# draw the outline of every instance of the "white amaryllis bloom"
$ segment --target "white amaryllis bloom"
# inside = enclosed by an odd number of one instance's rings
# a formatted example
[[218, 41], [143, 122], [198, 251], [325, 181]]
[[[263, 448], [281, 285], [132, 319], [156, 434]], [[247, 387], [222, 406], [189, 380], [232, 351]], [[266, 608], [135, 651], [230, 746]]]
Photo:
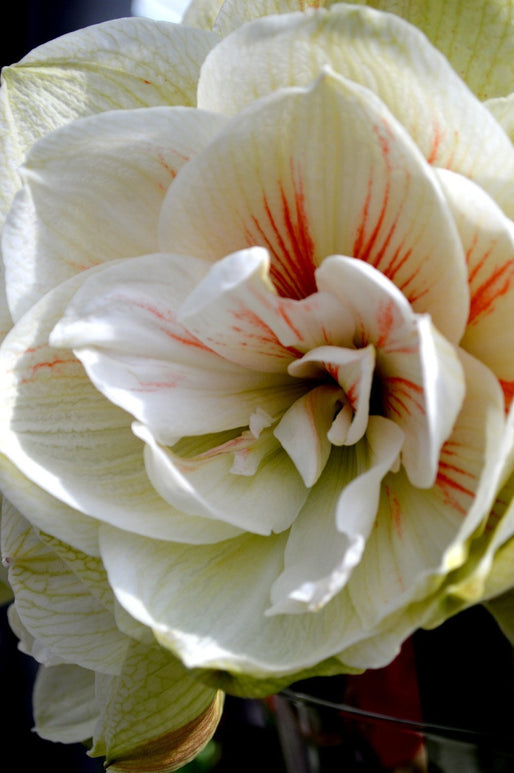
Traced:
[[[503, 594], [513, 585], [513, 421], [509, 410], [514, 388], [514, 148], [507, 134], [511, 104], [494, 83], [494, 107], [487, 109], [420, 30], [395, 15], [344, 3], [287, 14], [310, 3], [226, 0], [211, 31], [133, 19], [98, 26], [47, 45], [6, 72], [3, 90], [3, 250], [9, 331], [0, 350], [0, 480], [5, 497], [1, 539], [16, 599], [12, 620], [27, 649], [47, 665], [39, 692], [43, 733], [75, 739], [86, 729], [117, 770], [141, 769], [141, 758], [158, 744], [182, 750], [157, 764], [169, 771], [204, 743], [219, 717], [219, 697], [209, 683], [244, 694], [262, 694], [308, 674], [329, 674], [385, 665], [416, 627], [435, 624], [467, 604]], [[63, 723], [63, 702], [47, 717], [47, 697], [58, 689], [58, 668], [77, 668], [75, 699], [87, 689], [89, 711]], [[141, 735], [134, 741], [120, 698], [135, 673]], [[195, 3], [187, 18], [210, 25], [221, 3]], [[155, 670], [170, 690], [156, 708]], [[202, 676], [195, 689], [177, 658]], [[511, 600], [505, 595], [491, 605], [500, 616]], [[48, 615], [34, 614], [41, 595]], [[185, 752], [176, 739], [191, 738]]]

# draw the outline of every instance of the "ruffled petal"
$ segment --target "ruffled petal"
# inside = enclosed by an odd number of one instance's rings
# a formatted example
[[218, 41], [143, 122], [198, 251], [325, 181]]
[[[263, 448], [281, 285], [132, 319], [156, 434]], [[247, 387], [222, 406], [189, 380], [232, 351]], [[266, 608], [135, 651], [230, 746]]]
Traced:
[[466, 376], [466, 396], [452, 435], [443, 446], [435, 485], [429, 490], [413, 489], [402, 471], [385, 477], [376, 523], [361, 562], [354, 571], [348, 585], [352, 600], [359, 612], [364, 629], [372, 629], [383, 616], [403, 607], [410, 600], [430, 605], [430, 597], [450, 572], [464, 563], [468, 556], [467, 540], [485, 521], [494, 501], [502, 472], [505, 452], [502, 441], [505, 425], [502, 395], [497, 381], [488, 369], [465, 353], [460, 353]]
[[300, 300], [316, 291], [315, 270], [329, 254], [349, 255], [370, 263], [394, 282], [418, 312], [430, 311], [437, 327], [452, 341], [460, 340], [469, 309], [465, 261], [457, 233], [435, 176], [401, 126], [370, 91], [326, 72], [308, 89], [285, 90], [258, 102], [233, 119], [209, 147], [181, 170], [165, 199], [161, 214], [160, 249], [176, 251], [214, 261], [246, 246], [264, 245], [270, 252], [270, 277], [280, 295]]
[[371, 417], [366, 438], [354, 449], [334, 451], [318, 483], [312, 490], [306, 503], [291, 529], [284, 556], [284, 570], [272, 586], [271, 593], [272, 606], [267, 611], [267, 615], [315, 612], [326, 605], [346, 584], [353, 570], [360, 561], [375, 520], [382, 480], [397, 460], [403, 440], [403, 433], [392, 421], [378, 417]]
[[186, 456], [180, 453], [184, 443], [171, 451], [158, 444], [145, 427], [139, 426], [135, 431], [146, 443], [145, 455], [147, 472], [153, 485], [165, 500], [181, 512], [230, 524], [247, 532], [264, 535], [286, 530], [295, 519], [308, 494], [294, 466], [268, 429], [257, 438], [249, 431], [214, 447], [212, 438], [206, 438], [202, 444], [196, 443], [196, 454]]
[[206, 273], [209, 263], [190, 257], [159, 254], [116, 263], [90, 279], [75, 296], [64, 317], [52, 334], [51, 341], [55, 345], [73, 348], [96, 387], [113, 402], [130, 412], [142, 423], [149, 426], [159, 442], [170, 445], [183, 435], [198, 435], [246, 426], [257, 407], [276, 417], [297, 395], [301, 387], [284, 369], [284, 373], [262, 373], [225, 360], [190, 332], [177, 319], [180, 303]]
[[[48, 336], [76, 291], [88, 276], [87, 272], [63, 284], [49, 294], [18, 323], [1, 346], [0, 388], [3, 394], [0, 403], [0, 448], [3, 454], [34, 484], [69, 507], [58, 507], [54, 514], [47, 512], [44, 525], [55, 537], [66, 539], [74, 522], [67, 519], [71, 508], [91, 516], [158, 537], [197, 542], [226, 539], [235, 532], [227, 526], [210, 520], [185, 516], [168, 505], [155, 491], [149, 482], [144, 465], [143, 444], [131, 431], [129, 415], [110, 403], [91, 383], [82, 366], [69, 350], [50, 347]], [[21, 507], [26, 499], [34, 510], [37, 506], [37, 496], [31, 487], [20, 489], [18, 501], [16, 478], [8, 489], [10, 498]], [[9, 467], [2, 466], [2, 478], [9, 482]], [[41, 500], [49, 511], [50, 499], [47, 495]], [[83, 533], [84, 538], [91, 539], [91, 533]]]
[[438, 331], [428, 316], [415, 314], [404, 297], [392, 283], [366, 263], [334, 255], [326, 260], [316, 273], [320, 290], [329, 290], [354, 314], [357, 342], [361, 347], [372, 343], [376, 350], [375, 396], [372, 411], [382, 413], [399, 424], [405, 434], [405, 443], [402, 452], [402, 460], [410, 480], [415, 485], [425, 487], [433, 485], [437, 470], [440, 448], [451, 432], [462, 403], [465, 388], [463, 375], [456, 351]]
[[493, 200], [476, 185], [462, 177], [447, 171], [439, 171], [439, 177], [460, 234], [467, 260], [471, 298], [468, 322], [461, 346], [489, 367], [504, 384], [507, 400], [511, 400], [514, 383], [514, 365], [512, 354], [514, 347], [514, 327], [511, 322], [514, 303], [514, 224], [503, 213]]

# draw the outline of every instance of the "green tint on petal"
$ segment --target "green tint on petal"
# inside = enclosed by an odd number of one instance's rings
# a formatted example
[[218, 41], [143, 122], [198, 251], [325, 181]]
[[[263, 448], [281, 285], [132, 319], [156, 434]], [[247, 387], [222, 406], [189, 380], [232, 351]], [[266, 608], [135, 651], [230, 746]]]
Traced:
[[197, 754], [212, 736], [220, 719], [222, 707], [222, 694], [193, 678], [177, 659], [158, 645], [148, 646], [138, 643], [132, 643], [117, 678], [97, 677], [97, 694], [101, 709], [101, 718], [95, 730], [94, 746], [90, 755], [106, 754], [106, 770], [117, 773], [158, 771], [162, 773], [179, 769]]
[[35, 729], [39, 736], [50, 741], [65, 743], [80, 743], [92, 738], [99, 713], [99, 707], [95, 695], [95, 672], [72, 664], [61, 664], [49, 667], [40, 666], [35, 682], [33, 696], [33, 705]]
[[509, 94], [508, 96], [487, 100], [485, 105], [493, 115], [512, 141], [514, 143], [514, 94]]
[[219, 34], [225, 36], [245, 23], [267, 15], [288, 13], [332, 6], [337, 0], [224, 0], [213, 29]]
[[352, 0], [357, 5], [363, 4], [399, 15], [423, 31], [434, 45], [446, 56], [457, 73], [481, 99], [508, 95], [513, 89], [512, 61], [514, 54], [514, 4], [509, 0], [374, 0]]
[[[46, 664], [52, 664], [59, 660], [111, 674], [117, 673], [127, 647], [127, 639], [117, 628], [108, 606], [112, 599], [103, 568], [98, 560], [65, 548], [66, 562], [47, 544], [40, 539], [32, 527], [12, 506], [8, 511], [4, 510], [2, 521], [2, 553], [9, 568], [9, 580], [15, 594], [16, 611], [22, 624], [35, 640], [33, 655]], [[92, 579], [85, 583], [73, 570], [76, 566], [84, 577], [92, 576], [95, 595], [90, 590]]]
[[143, 18], [129, 18], [115, 20], [76, 31], [51, 41], [33, 50], [18, 63], [2, 70], [2, 87], [0, 99], [0, 157], [2, 161], [2, 181], [0, 185], [0, 226], [9, 207], [13, 194], [19, 186], [17, 169], [36, 140], [77, 118], [113, 109], [126, 109], [162, 105], [195, 105], [198, 73], [205, 56], [218, 39], [208, 32]]
[[[514, 6], [510, 0], [352, 0], [352, 5], [364, 5], [397, 15], [420, 29], [447, 58], [455, 71], [481, 99], [508, 95], [513, 90], [511, 61], [514, 54]], [[224, 36], [246, 22], [270, 14], [303, 11], [313, 8], [329, 8], [339, 0], [226, 0], [216, 20], [214, 30]]]
[[182, 19], [182, 24], [200, 28], [207, 30], [211, 30], [219, 10], [224, 0], [191, 0], [184, 13]]
[[369, 89], [378, 97], [405, 128], [430, 164], [454, 170], [471, 177], [492, 194], [508, 213], [512, 214], [514, 205], [511, 188], [514, 171], [514, 149], [503, 131], [487, 109], [472, 93], [452, 69], [448, 62], [418, 29], [394, 15], [381, 13], [372, 9], [340, 3], [315, 13], [267, 17], [238, 29], [215, 47], [204, 63], [198, 85], [198, 105], [204, 108], [234, 114], [259, 97], [288, 86], [305, 86], [318, 77], [323, 68], [329, 67], [344, 77]]

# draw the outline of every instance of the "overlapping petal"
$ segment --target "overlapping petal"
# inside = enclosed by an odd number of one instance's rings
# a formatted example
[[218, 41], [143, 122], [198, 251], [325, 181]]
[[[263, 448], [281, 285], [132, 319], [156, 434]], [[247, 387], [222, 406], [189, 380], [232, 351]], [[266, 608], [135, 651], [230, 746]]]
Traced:
[[2, 241], [8, 299], [12, 316], [16, 320], [46, 292], [84, 269], [112, 259], [151, 253], [157, 250], [157, 224], [162, 200], [179, 169], [209, 142], [225, 122], [222, 116], [210, 115], [196, 109], [156, 107], [141, 111], [114, 111], [77, 121], [44, 138], [30, 152], [20, 174], [24, 185], [16, 197], [3, 231]]
[[469, 180], [447, 171], [439, 171], [438, 175], [460, 234], [468, 268], [470, 295], [470, 310], [466, 331], [461, 343], [464, 348], [488, 366], [503, 383], [508, 405], [514, 392], [514, 365], [512, 357], [514, 329], [510, 323], [510, 317], [514, 296], [514, 224], [503, 213], [491, 198]]
[[[2, 516], [2, 555], [9, 568], [9, 581], [15, 594], [16, 611], [22, 624], [38, 645], [32, 652], [40, 661], [51, 665], [59, 661], [73, 663], [82, 667], [113, 674], [118, 673], [120, 660], [124, 658], [128, 640], [118, 629], [109, 606], [110, 591], [101, 562], [97, 559], [80, 554], [62, 545], [58, 553], [52, 540], [43, 541], [28, 522], [12, 507], [4, 508]], [[89, 572], [96, 592], [92, 592], [91, 581], [85, 582], [74, 570], [77, 566], [83, 575]]]
[[459, 339], [464, 329], [468, 304], [464, 257], [454, 226], [434, 175], [400, 125], [371, 92], [326, 71], [310, 88], [280, 92], [238, 114], [208, 148], [182, 169], [168, 193], [161, 212], [160, 248], [216, 260], [245, 246], [262, 245], [270, 251], [270, 277], [279, 294], [298, 300], [315, 291], [315, 268], [330, 254], [349, 255], [367, 261], [392, 280], [419, 312], [429, 311], [440, 331], [452, 341]]
[[[514, 169], [514, 150], [509, 140], [491, 114], [467, 88], [438, 50], [432, 46], [420, 31], [397, 16], [337, 2], [327, 11], [320, 10], [315, 13], [269, 17], [239, 28], [215, 47], [203, 66], [198, 89], [198, 106], [233, 114], [254, 100], [286, 86], [304, 86], [311, 82], [325, 66], [374, 92], [406, 129], [430, 164], [466, 174], [491, 193], [510, 216], [514, 213], [513, 175]], [[245, 67], [239, 65], [244, 57]]]
[[126, 109], [164, 105], [195, 105], [198, 74], [205, 56], [218, 40], [217, 36], [205, 31], [139, 18], [115, 20], [83, 29], [51, 41], [33, 50], [18, 63], [3, 70], [0, 100], [0, 124], [2, 128], [0, 150], [4, 163], [0, 191], [1, 225], [19, 183], [17, 171], [27, 152], [38, 139], [78, 118], [113, 109]]
[[158, 254], [115, 264], [85, 284], [68, 308], [66, 315], [51, 335], [54, 345], [73, 347], [96, 387], [114, 402], [130, 412], [142, 423], [148, 425], [159, 442], [170, 445], [184, 435], [197, 435], [246, 426], [252, 413], [259, 408], [273, 417], [280, 413], [299, 392], [300, 386], [286, 372], [268, 373], [250, 369], [224, 359], [182, 325], [177, 317], [181, 303], [210, 267], [208, 263], [188, 256]]
[[[353, 0], [352, 5], [367, 5], [381, 11], [389, 12], [399, 16], [423, 32], [430, 40], [448, 59], [455, 71], [481, 99], [506, 96], [512, 89], [512, 74], [508, 63], [514, 48], [514, 14], [510, 0], [433, 0], [429, 3], [419, 0]], [[213, 27], [220, 35], [227, 35], [247, 22], [266, 15], [331, 7], [340, 0], [244, 0], [225, 0]], [[202, 1], [193, 0], [192, 6], [201, 5]], [[215, 18], [214, 7], [211, 19]]]
[[[48, 342], [49, 335], [76, 290], [85, 280], [84, 273], [61, 285], [42, 299], [15, 327], [0, 349], [2, 398], [0, 413], [0, 445], [2, 453], [29, 481], [69, 506], [57, 509], [52, 520], [49, 513], [45, 525], [54, 536], [64, 539], [71, 527], [67, 517], [71, 507], [82, 513], [157, 536], [196, 542], [225, 539], [234, 533], [233, 528], [205, 519], [186, 516], [170, 507], [155, 491], [149, 482], [144, 466], [143, 445], [130, 429], [131, 419], [125, 412], [110, 403], [90, 382], [82, 366], [69, 349], [52, 348]], [[19, 496], [33, 499], [31, 507], [37, 507], [37, 498], [23, 485]], [[42, 497], [43, 505], [48, 506], [48, 497]]]

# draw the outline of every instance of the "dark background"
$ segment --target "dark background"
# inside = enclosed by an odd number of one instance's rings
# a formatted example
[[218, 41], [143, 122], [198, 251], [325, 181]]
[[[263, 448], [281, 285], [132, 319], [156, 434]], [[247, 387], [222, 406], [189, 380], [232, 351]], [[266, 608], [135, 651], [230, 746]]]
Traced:
[[117, 18], [131, 15], [131, 0], [15, 0], [11, 2], [4, 0], [0, 35], [1, 47], [1, 67], [16, 62], [33, 48], [51, 39], [70, 31], [113, 18]]
[[[421, 632], [415, 636], [416, 657], [423, 677], [420, 681], [421, 697], [426, 721], [440, 722], [497, 733], [511, 735], [513, 720], [512, 681], [512, 652], [485, 611], [479, 608], [467, 612], [433, 632]], [[22, 773], [49, 769], [54, 773], [102, 773], [102, 761], [89, 759], [80, 745], [66, 746], [43, 741], [32, 732], [31, 693], [36, 664], [17, 650], [17, 642], [6, 621], [6, 607], [0, 608], [0, 682], [2, 701], [2, 717], [0, 723], [0, 770]], [[0, 35], [0, 66], [14, 63], [37, 45], [70, 31], [110, 19], [131, 15], [131, 0], [17, 0], [2, 7], [4, 12]], [[216, 737], [222, 751], [220, 760], [208, 768], [215, 773], [255, 773], [262, 770], [282, 770], [277, 736], [264, 727], [254, 704], [228, 698], [225, 714]], [[485, 765], [484, 770], [497, 772], [501, 769]], [[359, 767], [364, 773], [373, 769]]]

